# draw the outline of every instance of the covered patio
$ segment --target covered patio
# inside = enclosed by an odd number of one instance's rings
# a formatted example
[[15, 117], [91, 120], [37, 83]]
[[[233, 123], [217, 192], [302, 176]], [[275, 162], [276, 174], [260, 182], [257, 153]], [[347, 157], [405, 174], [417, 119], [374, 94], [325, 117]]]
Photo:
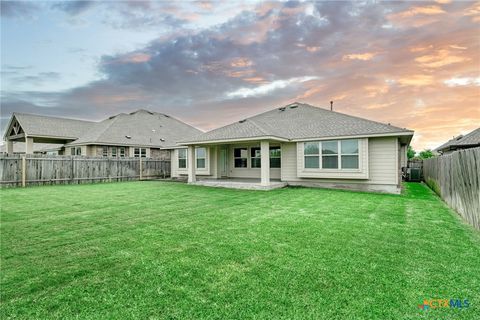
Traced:
[[[213, 143], [202, 143], [188, 144], [185, 157], [188, 162], [185, 169], [188, 177], [188, 183], [192, 184], [216, 187], [261, 190], [268, 190], [285, 187], [287, 183], [280, 181], [281, 160], [280, 162], [281, 150], [281, 141], [270, 139], [261, 140], [257, 139], [246, 139], [242, 141], [229, 141]], [[206, 166], [202, 161], [203, 169], [199, 167], [199, 151], [202, 149], [206, 150], [200, 152], [206, 158]]]

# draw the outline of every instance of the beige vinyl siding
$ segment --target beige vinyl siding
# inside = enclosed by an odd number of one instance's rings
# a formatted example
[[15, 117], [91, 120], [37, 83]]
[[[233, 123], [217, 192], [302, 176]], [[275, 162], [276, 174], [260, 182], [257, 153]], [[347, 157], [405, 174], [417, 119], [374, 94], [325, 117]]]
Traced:
[[398, 172], [398, 160], [397, 137], [386, 137], [384, 138], [373, 138], [369, 139], [370, 177], [369, 183], [378, 184], [397, 184]]
[[[308, 181], [313, 182], [318, 181], [336, 183], [334, 182], [347, 183], [353, 183], [357, 184], [362, 183], [372, 184], [393, 185], [397, 185], [398, 162], [397, 141], [397, 137], [385, 137], [383, 138], [368, 138], [368, 154], [363, 154], [362, 156], [368, 168], [368, 179], [355, 179], [345, 178], [344, 180], [340, 174], [338, 178], [306, 178], [298, 177], [297, 172], [297, 168], [303, 159], [303, 152], [301, 157], [297, 157], [297, 149], [299, 148], [296, 143], [282, 143], [282, 166], [281, 181]], [[303, 146], [302, 142], [298, 144]]]

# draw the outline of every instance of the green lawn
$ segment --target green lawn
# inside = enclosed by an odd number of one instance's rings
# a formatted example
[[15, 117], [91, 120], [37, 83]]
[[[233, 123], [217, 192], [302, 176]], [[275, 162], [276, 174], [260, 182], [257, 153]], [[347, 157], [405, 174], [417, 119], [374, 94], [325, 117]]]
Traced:
[[[480, 233], [467, 225], [428, 189], [420, 184], [407, 184], [405, 196], [300, 188], [290, 188], [266, 192], [219, 189], [164, 182], [132, 182], [89, 185], [43, 187], [1, 190], [1, 318], [61, 318], [216, 319], [406, 319], [423, 317], [433, 319], [480, 319]], [[420, 310], [417, 305], [429, 298], [456, 298], [470, 300], [470, 308]]]

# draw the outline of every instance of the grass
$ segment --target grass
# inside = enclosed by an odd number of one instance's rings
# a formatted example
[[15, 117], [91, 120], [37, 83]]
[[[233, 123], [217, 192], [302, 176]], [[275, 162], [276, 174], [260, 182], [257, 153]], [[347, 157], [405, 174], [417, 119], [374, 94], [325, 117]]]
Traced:
[[[1, 190], [1, 295], [0, 318], [72, 319], [129, 318], [152, 319], [283, 319], [480, 319], [480, 233], [464, 223], [432, 192], [422, 184], [408, 184], [403, 196], [301, 188], [290, 188], [266, 192], [219, 189], [164, 182], [133, 182], [129, 183], [41, 187]], [[417, 305], [428, 298], [469, 299], [470, 308], [420, 310]]]

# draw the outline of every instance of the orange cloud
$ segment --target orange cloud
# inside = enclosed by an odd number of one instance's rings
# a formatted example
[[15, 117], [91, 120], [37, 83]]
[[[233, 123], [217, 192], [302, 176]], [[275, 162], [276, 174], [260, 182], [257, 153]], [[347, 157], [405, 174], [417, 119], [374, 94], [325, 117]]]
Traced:
[[440, 7], [435, 5], [431, 5], [431, 6], [412, 7], [407, 10], [397, 13], [390, 15], [389, 17], [394, 19], [398, 18], [402, 19], [405, 18], [409, 18], [418, 15], [436, 15], [445, 13], [445, 11]]
[[235, 58], [237, 59], [233, 59], [230, 64], [233, 67], [245, 67], [252, 66], [253, 64], [253, 62], [247, 58]]
[[381, 109], [386, 108], [394, 104], [394, 102], [389, 102], [391, 103], [378, 103], [370, 105], [364, 108], [367, 109], [371, 110], [374, 109]]
[[262, 77], [252, 77], [248, 78], [244, 78], [241, 80], [243, 80], [250, 83], [255, 84], [263, 84], [268, 82], [267, 80]]
[[424, 86], [433, 84], [434, 80], [433, 76], [429, 75], [417, 74], [419, 75], [414, 75], [405, 77], [398, 79], [398, 83], [403, 86]]
[[311, 97], [315, 95], [323, 90], [323, 86], [319, 86], [321, 87], [313, 87], [307, 90], [302, 94], [296, 97], [296, 100], [301, 99], [305, 99]]
[[343, 60], [360, 60], [364, 61], [371, 60], [375, 55], [376, 57], [377, 53], [364, 53], [360, 54], [348, 54], [343, 56]]
[[456, 63], [470, 60], [470, 58], [461, 56], [451, 55], [449, 51], [444, 49], [436, 51], [436, 54], [428, 55], [421, 56], [416, 58], [415, 61], [421, 64], [422, 66], [430, 68], [437, 68]]
[[478, 2], [473, 5], [465, 10], [464, 15], [467, 16], [471, 16], [473, 22], [480, 22], [480, 2]]

